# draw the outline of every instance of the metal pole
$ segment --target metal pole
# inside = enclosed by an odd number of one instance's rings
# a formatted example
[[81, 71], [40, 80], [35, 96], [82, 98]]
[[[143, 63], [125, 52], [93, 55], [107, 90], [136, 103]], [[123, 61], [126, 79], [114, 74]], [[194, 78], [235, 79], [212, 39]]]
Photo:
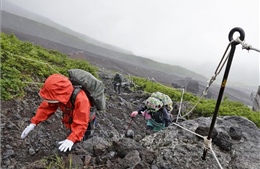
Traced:
[[181, 116], [181, 112], [183, 99], [184, 91], [184, 86], [182, 89], [181, 99], [179, 108], [178, 113], [176, 120], [176, 124], [177, 123], [180, 116]]
[[[229, 55], [228, 61], [226, 67], [223, 78], [221, 85], [221, 86], [218, 97], [216, 104], [209, 131], [207, 138], [209, 140], [211, 139], [211, 135], [214, 128], [215, 123], [216, 121], [219, 108], [225, 88], [227, 81], [228, 76], [232, 61], [235, 51], [237, 43], [238, 45], [239, 43], [235, 41], [233, 41], [233, 36], [234, 32], [238, 31], [240, 33], [240, 37], [239, 37], [243, 42], [245, 35], [243, 29], [239, 28], [236, 27], [231, 30], [229, 34], [229, 39], [231, 43], [231, 49]], [[202, 159], [204, 160], [206, 159], [207, 149], [208, 148], [204, 148], [203, 153]]]

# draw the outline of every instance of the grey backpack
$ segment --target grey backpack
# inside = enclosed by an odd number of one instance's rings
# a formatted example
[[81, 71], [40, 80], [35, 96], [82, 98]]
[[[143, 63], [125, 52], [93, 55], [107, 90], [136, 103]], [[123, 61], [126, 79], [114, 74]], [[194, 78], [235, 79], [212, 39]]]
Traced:
[[76, 103], [75, 102], [76, 96], [77, 95], [79, 91], [75, 89], [80, 88], [85, 92], [90, 101], [92, 107], [96, 107], [98, 111], [99, 110], [104, 110], [106, 107], [106, 102], [104, 92], [104, 86], [103, 82], [99, 80], [90, 73], [86, 71], [79, 69], [70, 69], [69, 71], [68, 69], [69, 78], [74, 87], [74, 89], [72, 96], [72, 104]]

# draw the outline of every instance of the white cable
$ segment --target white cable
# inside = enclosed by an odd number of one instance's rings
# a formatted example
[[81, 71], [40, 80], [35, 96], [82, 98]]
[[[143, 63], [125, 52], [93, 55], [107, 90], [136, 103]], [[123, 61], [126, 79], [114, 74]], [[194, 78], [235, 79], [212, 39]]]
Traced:
[[48, 63], [43, 62], [39, 61], [38, 61], [31, 59], [21, 56], [13, 54], [11, 55], [16, 56], [26, 60], [32, 61], [38, 63], [44, 64], [48, 66], [57, 73], [60, 74], [57, 70], [56, 70]]
[[181, 112], [183, 99], [184, 92], [184, 88], [182, 88], [182, 92], [180, 104], [178, 114], [176, 120], [176, 124], [178, 122], [178, 118], [181, 117]]
[[216, 156], [216, 155], [212, 148], [212, 139], [208, 140], [210, 139], [207, 139], [206, 135], [204, 138], [203, 136], [204, 142], [204, 148], [208, 150], [209, 149], [210, 149], [213, 155], [213, 156], [217, 162], [220, 168], [223, 169], [223, 168], [220, 163], [217, 157]]
[[236, 38], [238, 39], [234, 40], [242, 45], [242, 49], [250, 50], [254, 50], [258, 52], [260, 52], [260, 50], [252, 47], [253, 46], [248, 44], [244, 41], [241, 41], [239, 37]]
[[223, 168], [220, 163], [215, 153], [212, 148], [212, 139], [208, 140], [206, 136], [202, 136], [198, 134], [183, 127], [176, 123], [173, 122], [171, 123], [189, 132], [198, 136], [199, 137], [200, 137], [204, 139], [204, 148], [209, 149], [210, 149], [212, 153], [220, 168], [220, 169], [224, 169]]
[[214, 157], [218, 164], [220, 168], [220, 169], [224, 169], [223, 168], [220, 163], [217, 157], [216, 156], [215, 152], [213, 151], [212, 146], [210, 149]]
[[217, 68], [216, 69], [214, 74], [209, 81], [208, 85], [207, 86], [203, 92], [200, 98], [190, 111], [183, 116], [181, 117], [184, 117], [188, 115], [193, 111], [204, 96], [207, 95], [208, 90], [211, 85], [216, 79], [216, 78], [221, 71], [227, 60], [228, 60], [230, 52], [229, 49], [231, 42], [230, 42], [227, 47], [221, 60]]
[[196, 133], [185, 128], [176, 123], [173, 122], [171, 123], [189, 132], [198, 136], [199, 137], [203, 138], [204, 140], [204, 136], [202, 136]]
[[27, 82], [25, 81], [21, 83], [31, 84], [42, 85], [45, 83], [32, 82]]
[[206, 136], [203, 137], [204, 141], [204, 148], [208, 150], [209, 149], [211, 149], [211, 145], [212, 139], [209, 140], [209, 138], [208, 140]]

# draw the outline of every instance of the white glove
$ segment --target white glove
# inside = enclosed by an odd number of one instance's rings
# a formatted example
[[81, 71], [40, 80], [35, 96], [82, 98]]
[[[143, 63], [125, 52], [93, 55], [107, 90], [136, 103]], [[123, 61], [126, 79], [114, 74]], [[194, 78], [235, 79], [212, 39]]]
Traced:
[[67, 140], [61, 141], [57, 144], [62, 144], [59, 146], [59, 150], [61, 151], [63, 151], [66, 152], [69, 148], [69, 152], [71, 150], [74, 143], [70, 140], [66, 139]]
[[29, 133], [31, 131], [35, 128], [36, 125], [32, 123], [30, 125], [25, 128], [21, 135], [21, 137], [22, 139], [26, 137]]

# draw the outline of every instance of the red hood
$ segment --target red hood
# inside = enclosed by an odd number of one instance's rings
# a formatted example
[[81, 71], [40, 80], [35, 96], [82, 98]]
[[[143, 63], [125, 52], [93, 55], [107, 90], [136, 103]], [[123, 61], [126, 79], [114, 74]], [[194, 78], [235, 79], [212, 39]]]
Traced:
[[41, 88], [40, 93], [39, 93], [42, 98], [50, 100], [57, 100], [62, 103], [66, 104], [69, 100], [73, 91], [73, 87], [71, 83], [67, 77], [59, 74], [54, 74], [50, 76], [46, 79], [46, 80], [43, 87]]

